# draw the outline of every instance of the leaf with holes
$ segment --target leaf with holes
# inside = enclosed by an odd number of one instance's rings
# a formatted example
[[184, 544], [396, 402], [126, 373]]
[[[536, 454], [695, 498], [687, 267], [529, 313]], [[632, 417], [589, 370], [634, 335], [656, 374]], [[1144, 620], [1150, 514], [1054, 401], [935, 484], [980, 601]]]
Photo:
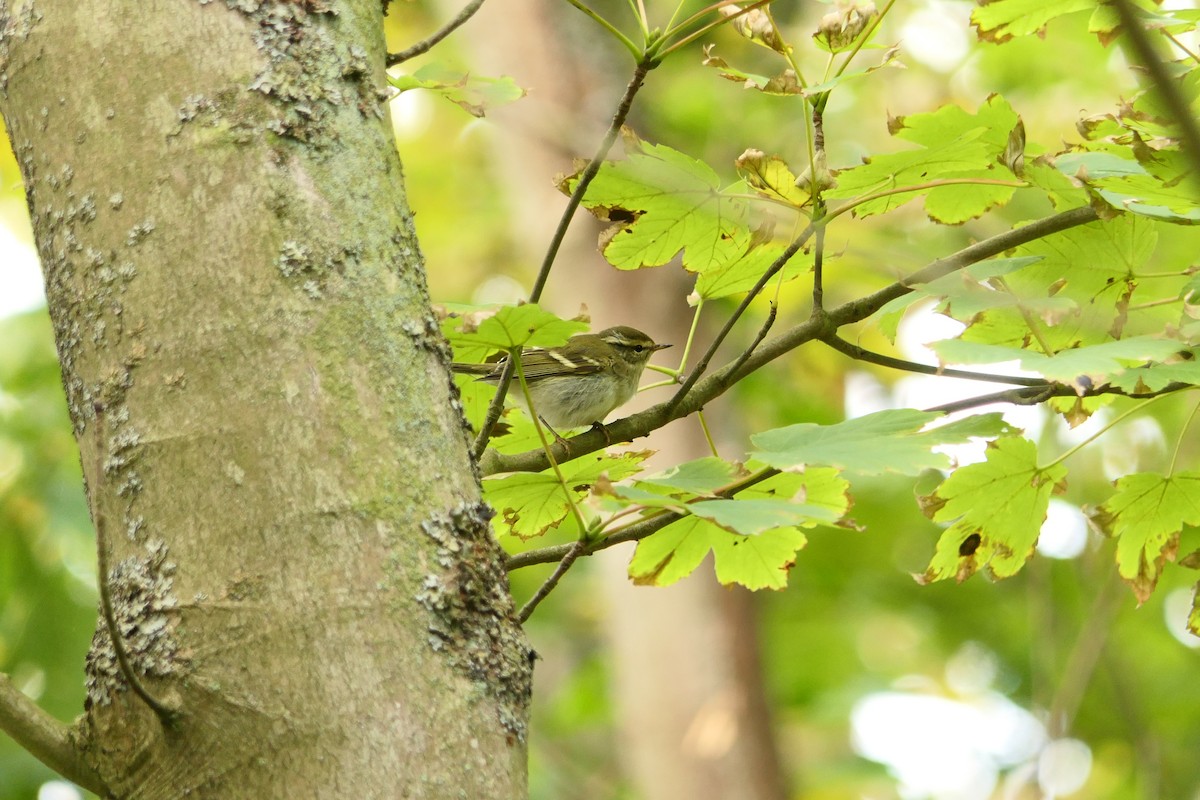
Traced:
[[989, 443], [985, 461], [958, 468], [931, 494], [921, 498], [922, 510], [936, 522], [953, 523], [940, 537], [935, 554], [924, 574], [917, 581], [924, 583], [953, 578], [961, 582], [984, 566], [996, 578], [1008, 577], [1016, 573], [1031, 556], [1045, 518], [1050, 497], [1065, 478], [1066, 470], [1060, 464], [1042, 468], [1037, 465], [1037, 450], [1033, 442], [1020, 437], [1005, 437]]

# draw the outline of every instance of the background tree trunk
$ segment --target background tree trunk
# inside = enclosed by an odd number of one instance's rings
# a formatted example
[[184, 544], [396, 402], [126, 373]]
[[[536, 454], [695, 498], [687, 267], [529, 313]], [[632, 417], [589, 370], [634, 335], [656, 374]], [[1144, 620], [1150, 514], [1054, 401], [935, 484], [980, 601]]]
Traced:
[[[644, 800], [702, 800], [737, 797], [741, 800], [781, 800], [787, 796], [787, 778], [778, 757], [758, 653], [756, 616], [750, 592], [717, 584], [710, 564], [671, 588], [634, 587], [626, 574], [630, 547], [599, 554], [575, 570], [600, 569], [603, 589], [603, 631], [608, 650], [619, 759], [626, 778]], [[486, 3], [472, 23], [463, 29], [475, 66], [488, 75], [512, 75], [531, 92], [521, 103], [492, 111], [494, 141], [514, 229], [526, 263], [538, 265], [566, 199], [546, 176], [569, 171], [573, 159], [588, 159], [599, 141], [632, 66], [619, 47], [586, 46], [597, 39], [593, 24], [565, 5], [538, 0], [518, 4]], [[581, 210], [561, 251], [547, 288], [553, 311], [569, 316], [585, 303], [593, 318], [593, 330], [619, 323], [643, 328], [657, 340], [683, 345], [692, 316], [682, 300], [691, 288], [681, 271], [661, 269], [618, 272], [598, 252], [595, 223]], [[709, 454], [698, 426], [691, 422], [668, 426], [635, 445], [659, 451], [650, 463], [660, 468]], [[659, 389], [612, 414], [613, 419], [666, 398], [670, 389]], [[442, 3], [446, 17], [454, 13], [455, 3]], [[714, 404], [714, 413], [722, 415], [725, 404]], [[676, 348], [660, 360], [668, 364]], [[632, 122], [639, 133], [653, 135]], [[662, 376], [647, 374], [647, 383]]]
[[524, 732], [531, 665], [478, 491], [436, 324], [429, 314], [423, 271], [385, 109], [379, 1], [0, 2], [0, 103], [28, 193], [67, 396], [107, 557], [115, 616], [133, 668], [153, 696], [181, 713], [166, 721], [129, 690], [102, 622], [88, 658], [88, 706], [75, 741], [115, 797], [522, 797], [525, 784]]

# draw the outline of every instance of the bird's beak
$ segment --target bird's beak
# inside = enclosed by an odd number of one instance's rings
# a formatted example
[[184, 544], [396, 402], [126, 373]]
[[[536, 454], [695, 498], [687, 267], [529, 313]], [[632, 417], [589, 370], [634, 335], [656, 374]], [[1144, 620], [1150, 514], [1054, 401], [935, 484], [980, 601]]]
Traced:
[[672, 347], [671, 344], [664, 343], [655, 344], [652, 348], [652, 351], [656, 351]]

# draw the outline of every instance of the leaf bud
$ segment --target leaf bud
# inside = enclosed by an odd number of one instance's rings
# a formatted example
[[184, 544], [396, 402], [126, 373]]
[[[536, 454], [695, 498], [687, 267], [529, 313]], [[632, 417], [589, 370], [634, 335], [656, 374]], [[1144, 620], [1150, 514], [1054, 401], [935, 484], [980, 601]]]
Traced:
[[848, 6], [827, 14], [821, 18], [813, 38], [831, 52], [838, 52], [850, 48], [879, 15], [874, 3], [868, 2]]
[[781, 38], [776, 27], [768, 13], [762, 9], [757, 8], [746, 11], [740, 6], [733, 4], [727, 4], [718, 9], [720, 14], [727, 18], [732, 18], [732, 25], [739, 34], [752, 41], [767, 47], [777, 52], [786, 54], [789, 50], [788, 45]]

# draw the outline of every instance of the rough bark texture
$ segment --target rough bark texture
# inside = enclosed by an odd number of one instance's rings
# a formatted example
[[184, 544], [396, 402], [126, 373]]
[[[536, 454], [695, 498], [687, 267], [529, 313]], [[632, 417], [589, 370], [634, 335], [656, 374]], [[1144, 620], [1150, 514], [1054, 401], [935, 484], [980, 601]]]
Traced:
[[467, 435], [445, 367], [446, 353], [428, 308], [421, 261], [385, 111], [379, 0], [8, 0], [0, 0], [0, 106], [25, 180], [70, 408], [94, 505], [103, 517], [115, 616], [134, 668], [152, 693], [182, 709], [177, 720], [165, 723], [128, 689], [102, 622], [88, 660], [88, 709], [75, 738], [115, 797], [523, 797], [530, 653], [517, 624], [467, 453]]

